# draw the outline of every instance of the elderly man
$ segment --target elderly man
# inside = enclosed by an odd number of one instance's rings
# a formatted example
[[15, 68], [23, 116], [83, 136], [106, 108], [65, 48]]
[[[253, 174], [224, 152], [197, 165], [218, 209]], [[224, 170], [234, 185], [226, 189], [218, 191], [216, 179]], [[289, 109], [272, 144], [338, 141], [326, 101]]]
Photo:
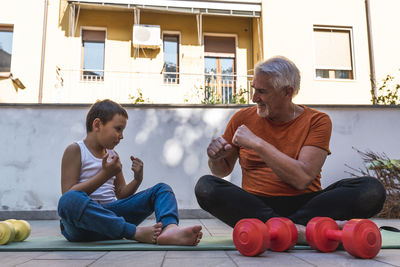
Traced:
[[[347, 220], [353, 218], [369, 218], [380, 211], [386, 198], [386, 193], [382, 184], [376, 179], [370, 177], [343, 179], [322, 190], [320, 180], [321, 169], [328, 154], [330, 154], [329, 145], [332, 127], [331, 121], [328, 115], [305, 106], [293, 104], [292, 99], [298, 92], [300, 85], [300, 76], [298, 68], [289, 60], [283, 57], [275, 57], [257, 65], [252, 86], [254, 90], [253, 101], [257, 106], [242, 109], [235, 113], [229, 122], [223, 135], [211, 141], [207, 149], [210, 169], [213, 175], [207, 175], [200, 178], [195, 188], [196, 196], [200, 207], [232, 227], [242, 218], [257, 218], [264, 222], [273, 217], [287, 217], [295, 223], [299, 233], [299, 242], [305, 242], [305, 224], [315, 216], [331, 217], [336, 220]], [[242, 188], [235, 185], [221, 178], [231, 173], [238, 158], [242, 171]]]

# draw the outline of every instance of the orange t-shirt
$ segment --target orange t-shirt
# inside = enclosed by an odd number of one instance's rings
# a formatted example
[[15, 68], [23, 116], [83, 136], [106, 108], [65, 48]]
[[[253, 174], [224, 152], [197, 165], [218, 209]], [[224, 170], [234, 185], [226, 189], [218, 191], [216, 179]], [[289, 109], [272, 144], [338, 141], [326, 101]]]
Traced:
[[[330, 155], [329, 144], [331, 135], [332, 125], [331, 121], [328, 115], [313, 109], [303, 106], [304, 110], [302, 114], [295, 119], [285, 123], [275, 122], [267, 118], [260, 117], [257, 113], [257, 106], [242, 109], [235, 113], [227, 125], [223, 138], [232, 145], [232, 139], [238, 127], [243, 124], [245, 125], [256, 135], [277, 148], [278, 150], [295, 159], [298, 158], [301, 148], [305, 146], [314, 146], [326, 150]], [[239, 163], [242, 169], [242, 188], [248, 192], [258, 195], [265, 196], [288, 196], [297, 195], [309, 192], [321, 190], [320, 173], [308, 188], [304, 190], [297, 190], [281, 180], [254, 150], [239, 147]]]

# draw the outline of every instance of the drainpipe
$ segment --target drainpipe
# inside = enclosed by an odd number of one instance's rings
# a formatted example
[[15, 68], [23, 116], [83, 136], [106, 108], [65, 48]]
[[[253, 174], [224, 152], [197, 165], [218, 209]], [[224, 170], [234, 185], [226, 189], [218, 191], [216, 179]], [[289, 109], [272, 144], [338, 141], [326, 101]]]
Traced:
[[41, 58], [40, 75], [39, 88], [38, 103], [42, 104], [43, 92], [43, 87], [44, 67], [45, 54], [46, 40], [46, 36], [47, 22], [48, 4], [48, 0], [45, 0], [44, 9], [43, 31], [42, 36], [42, 45]]
[[366, 18], [367, 22], [367, 26], [368, 46], [369, 53], [370, 69], [371, 93], [373, 98], [373, 103], [375, 106], [376, 102], [377, 93], [376, 90], [376, 80], [375, 69], [374, 56], [373, 43], [372, 32], [371, 23], [370, 4], [370, 0], [365, 0]]

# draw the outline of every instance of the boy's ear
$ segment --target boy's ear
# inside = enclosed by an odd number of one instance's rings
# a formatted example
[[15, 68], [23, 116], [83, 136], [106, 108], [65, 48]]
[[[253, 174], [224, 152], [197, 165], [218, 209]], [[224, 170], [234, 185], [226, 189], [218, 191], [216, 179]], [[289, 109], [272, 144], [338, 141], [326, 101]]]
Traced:
[[92, 129], [95, 131], [99, 129], [100, 129], [100, 127], [102, 124], [101, 120], [98, 118], [97, 118], [93, 121], [92, 125]]

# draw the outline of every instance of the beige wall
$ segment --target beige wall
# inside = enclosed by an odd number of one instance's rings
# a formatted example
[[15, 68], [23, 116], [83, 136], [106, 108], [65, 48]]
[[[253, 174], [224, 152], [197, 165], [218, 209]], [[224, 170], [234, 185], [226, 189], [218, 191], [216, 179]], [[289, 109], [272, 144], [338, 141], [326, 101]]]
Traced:
[[[305, 104], [370, 104], [370, 89], [368, 45], [365, 8], [365, 0], [309, 0], [305, 1], [287, 0], [263, 0], [261, 26], [262, 52], [259, 48], [257, 19], [221, 16], [203, 16], [203, 34], [227, 34], [237, 37], [237, 66], [239, 74], [252, 74], [253, 65], [262, 58], [262, 53], [265, 59], [275, 55], [283, 55], [293, 60], [301, 70], [302, 76], [301, 91], [294, 101]], [[67, 102], [71, 103], [92, 102], [97, 99], [109, 97], [121, 102], [129, 102], [128, 94], [136, 94], [136, 89], [152, 88], [144, 91], [144, 97], [152, 100], [156, 103], [181, 103], [186, 99], [196, 99], [193, 81], [185, 83], [182, 79], [181, 85], [164, 85], [160, 73], [163, 62], [162, 49], [153, 50], [147, 49], [135, 58], [131, 40], [133, 20], [133, 11], [81, 10], [76, 31], [73, 37], [69, 37], [69, 7], [66, 0], [49, 0], [43, 92], [43, 103]], [[14, 25], [11, 71], [27, 88], [16, 91], [10, 79], [0, 78], [0, 103], [38, 103], [44, 5], [45, 1], [14, 0], [3, 0], [0, 12], [0, 25]], [[315, 80], [313, 25], [352, 27], [354, 80]], [[396, 0], [371, 0], [371, 16], [376, 76], [378, 83], [388, 74], [400, 76], [399, 70], [400, 54], [398, 50], [400, 39], [397, 33], [399, 24], [396, 11], [400, 9], [400, 3]], [[163, 13], [151, 13], [142, 10], [140, 23], [160, 25], [162, 31], [178, 32], [181, 36], [180, 63], [182, 73], [202, 73], [204, 69], [204, 48], [198, 44], [196, 19], [194, 15]], [[65, 89], [72, 77], [79, 78], [79, 72], [66, 71], [81, 68], [81, 44], [80, 33], [82, 26], [99, 27], [107, 30], [105, 61], [105, 70], [112, 72], [111, 77], [114, 83], [92, 84], [83, 84], [77, 79], [71, 88]], [[154, 73], [153, 75], [131, 75], [127, 73], [136, 71]], [[61, 76], [57, 76], [56, 67], [62, 68]], [[239, 83], [245, 83], [243, 79], [239, 79]], [[64, 83], [62, 87], [60, 77]]]
[[[190, 81], [185, 83], [183, 76], [180, 85], [164, 85], [161, 74], [163, 63], [163, 56], [162, 49], [146, 49], [139, 51], [139, 56], [135, 56], [135, 51], [131, 43], [134, 18], [133, 11], [113, 11], [81, 9], [74, 37], [68, 37], [69, 10], [60, 7], [61, 26], [55, 27], [56, 15], [49, 22], [49, 33], [48, 47], [54, 47], [47, 50], [48, 56], [46, 67], [46, 82], [44, 98], [44, 102], [66, 102], [90, 103], [100, 98], [111, 98], [117, 101], [125, 103], [130, 102], [128, 95], [137, 95], [137, 89], [142, 90], [144, 98], [156, 103], [183, 103], [186, 98], [195, 101], [197, 96], [192, 90], [196, 89], [193, 79], [197, 78], [197, 84], [202, 84], [202, 78], [198, 76], [189, 77]], [[180, 72], [201, 74], [204, 70], [204, 58], [203, 53], [204, 47], [198, 44], [196, 17], [192, 15], [157, 13], [142, 10], [140, 16], [140, 24], [160, 25], [162, 32], [172, 32], [180, 34], [181, 38], [180, 51]], [[80, 33], [82, 28], [106, 29], [105, 54], [105, 68], [107, 81], [100, 84], [83, 84], [76, 81], [79, 87], [74, 87], [68, 90], [68, 80], [78, 77], [81, 66], [81, 38]], [[227, 34], [237, 36], [237, 65], [239, 74], [246, 75], [248, 69], [252, 69], [253, 60], [252, 49], [252, 20], [248, 18], [237, 18], [210, 16], [203, 16], [203, 34]], [[58, 85], [55, 73], [56, 65], [64, 71], [61, 75], [65, 82], [64, 87], [53, 88]], [[140, 72], [149, 74], [131, 74], [127, 72]], [[54, 7], [53, 15], [58, 13]]]
[[12, 47], [11, 68], [11, 72], [15, 78], [17, 78], [25, 85], [26, 89], [22, 90], [16, 90], [10, 79], [0, 78], [0, 102], [7, 103], [37, 103], [38, 97], [41, 57], [42, 33], [44, 1], [18, 0], [2, 0], [0, 10], [0, 25], [13, 25], [14, 29]]
[[375, 58], [376, 78], [379, 86], [383, 78], [390, 74], [394, 76], [399, 80], [400, 76], [400, 36], [399, 34], [400, 22], [398, 18], [400, 9], [400, 1], [396, 0], [371, 0], [371, 15], [372, 31], [374, 52]]
[[[364, 0], [309, 0], [305, 1], [287, 0], [263, 0], [262, 7], [264, 51], [264, 59], [277, 55], [283, 55], [293, 60], [300, 69], [302, 77], [300, 93], [294, 100], [299, 103], [312, 104], [370, 104], [369, 60]], [[315, 79], [314, 55], [313, 30], [313, 25], [339, 26], [352, 27], [354, 53], [355, 79], [351, 81], [327, 80], [320, 81]]]

